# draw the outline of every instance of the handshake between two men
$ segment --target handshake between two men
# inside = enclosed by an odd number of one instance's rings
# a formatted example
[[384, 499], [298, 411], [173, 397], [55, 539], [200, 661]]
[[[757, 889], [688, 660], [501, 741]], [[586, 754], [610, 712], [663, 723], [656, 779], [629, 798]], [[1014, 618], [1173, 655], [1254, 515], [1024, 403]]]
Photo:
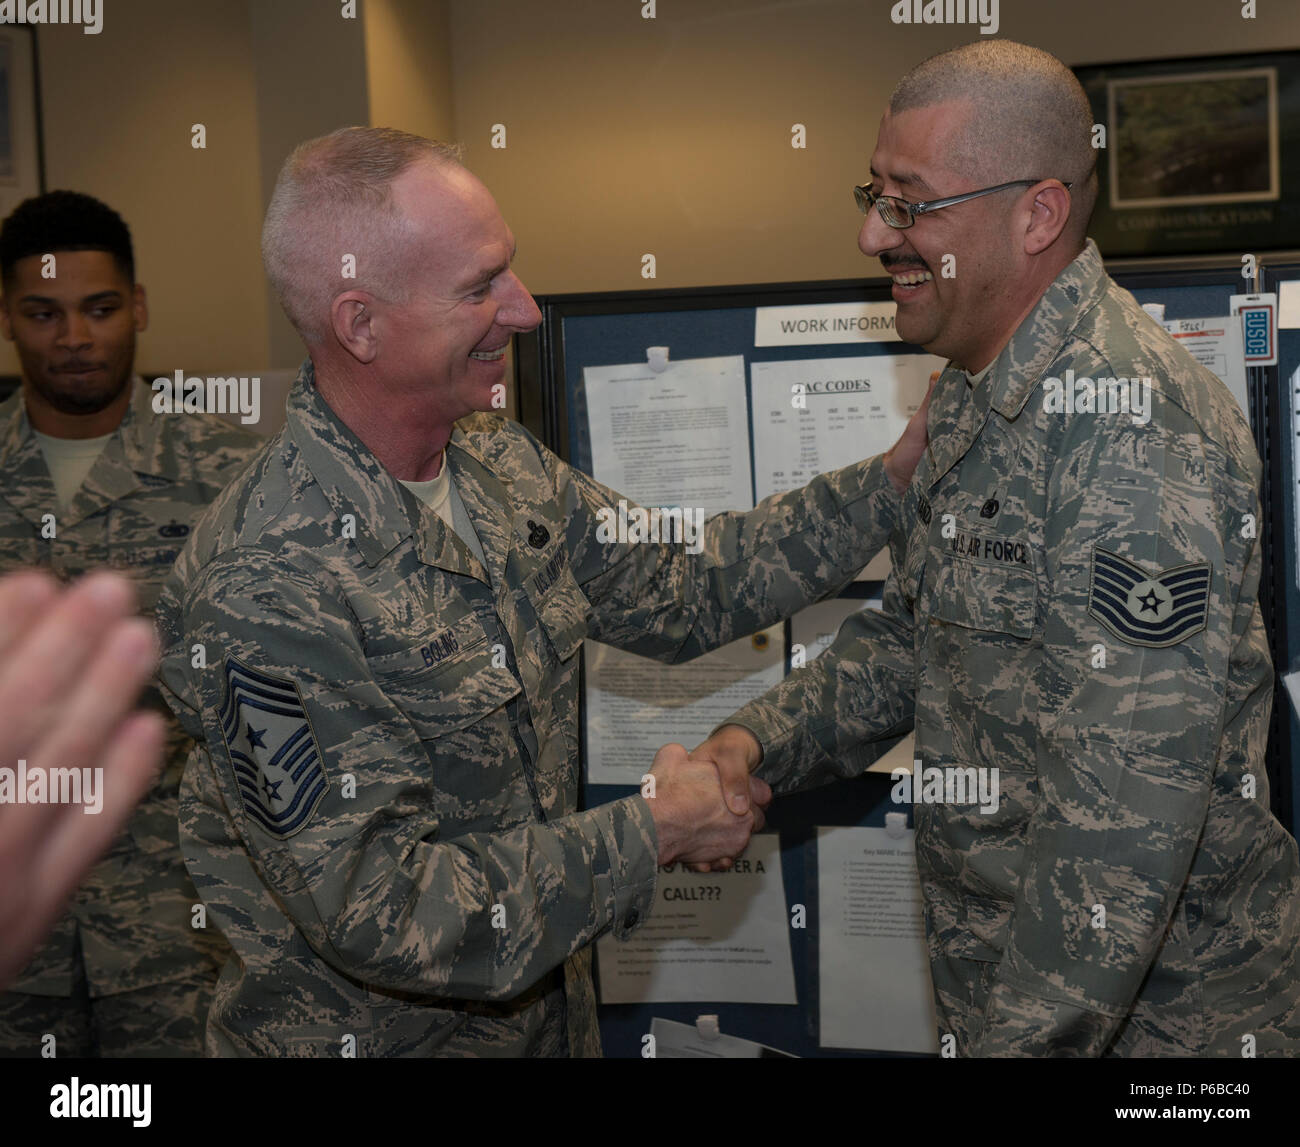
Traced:
[[772, 791], [765, 781], [750, 775], [761, 759], [761, 746], [751, 732], [739, 726], [726, 725], [690, 753], [680, 744], [667, 744], [657, 751], [649, 776], [655, 779], [653, 787], [645, 786], [658, 832], [660, 866], [680, 861], [698, 872], [726, 870], [749, 843], [750, 836], [765, 826], [765, 811], [772, 799]]

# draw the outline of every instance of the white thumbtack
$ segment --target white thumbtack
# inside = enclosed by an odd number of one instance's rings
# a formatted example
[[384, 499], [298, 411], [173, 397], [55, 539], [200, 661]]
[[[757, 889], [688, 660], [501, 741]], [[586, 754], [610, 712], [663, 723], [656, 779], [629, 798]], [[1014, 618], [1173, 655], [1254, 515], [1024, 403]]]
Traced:
[[721, 1035], [719, 1017], [715, 1014], [710, 1015], [701, 1015], [697, 1017], [696, 1024], [697, 1032], [702, 1039], [710, 1041], [718, 1040]]
[[653, 346], [646, 349], [648, 364], [654, 372], [661, 373], [667, 369], [669, 365], [668, 358], [669, 348], [665, 346]]

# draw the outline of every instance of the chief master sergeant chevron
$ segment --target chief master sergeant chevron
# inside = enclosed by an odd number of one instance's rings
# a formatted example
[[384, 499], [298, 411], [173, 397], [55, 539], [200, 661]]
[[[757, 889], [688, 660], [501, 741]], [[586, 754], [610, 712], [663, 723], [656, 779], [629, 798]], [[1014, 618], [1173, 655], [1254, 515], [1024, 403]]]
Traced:
[[[623, 937], [652, 911], [658, 863], [723, 861], [742, 850], [770, 793], [754, 781], [753, 807], [730, 811], [713, 766], [690, 763], [680, 745], [655, 758], [656, 790], [578, 813], [577, 679], [584, 636], [667, 661], [686, 659], [752, 631], [844, 585], [886, 539], [923, 438], [923, 418], [913, 419], [914, 447], [824, 476], [747, 514], [721, 514], [706, 523], [701, 553], [680, 544], [601, 543], [597, 515], [621, 497], [559, 461], [516, 424], [491, 414], [511, 333], [535, 327], [539, 311], [510, 268], [515, 244], [489, 193], [445, 147], [393, 130], [349, 128], [303, 145], [286, 161], [269, 208], [262, 241], [270, 279], [311, 353], [289, 398], [285, 430], [197, 527], [163, 593], [163, 675], [179, 718], [198, 740], [182, 789], [182, 846], [197, 889], [236, 953], [219, 980], [207, 1030], [210, 1054], [309, 1056], [599, 1054], [589, 944], [607, 929]], [[355, 256], [355, 278], [342, 277], [343, 256]]]
[[[995, 812], [938, 800], [915, 803], [915, 842], [942, 1048], [967, 1056], [1279, 1056], [1300, 1052], [1300, 895], [1296, 842], [1270, 812], [1264, 754], [1274, 677], [1260, 611], [1259, 462], [1243, 415], [1220, 380], [1195, 362], [1106, 275], [1086, 228], [1096, 193], [1089, 102], [1070, 71], [1046, 53], [1006, 41], [970, 44], [925, 61], [900, 81], [879, 129], [859, 246], [894, 274], [899, 335], [951, 359], [930, 400], [930, 447], [905, 495], [883, 610], [850, 618], [828, 652], [737, 714], [696, 753], [741, 776], [753, 764], [778, 793], [860, 770], [872, 744], [915, 725], [917, 758], [925, 768], [997, 769], [1001, 789]], [[1107, 387], [1089, 409], [1079, 379], [1147, 379], [1138, 390]], [[957, 277], [939, 275], [951, 255]], [[1071, 381], [1077, 399], [1061, 409]]]

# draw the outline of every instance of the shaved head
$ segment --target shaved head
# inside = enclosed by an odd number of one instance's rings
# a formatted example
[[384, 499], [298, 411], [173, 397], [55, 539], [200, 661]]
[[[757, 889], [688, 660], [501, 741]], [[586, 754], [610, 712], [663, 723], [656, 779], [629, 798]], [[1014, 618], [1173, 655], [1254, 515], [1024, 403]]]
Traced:
[[1081, 248], [1097, 195], [1096, 154], [1091, 144], [1093, 117], [1088, 99], [1076, 77], [1060, 60], [1046, 52], [1014, 41], [996, 40], [970, 43], [931, 57], [904, 75], [891, 96], [889, 111], [894, 114], [948, 102], [964, 102], [973, 110], [952, 138], [951, 170], [965, 172], [980, 185], [993, 185], [1017, 179], [1055, 179], [1072, 184], [1068, 233]]

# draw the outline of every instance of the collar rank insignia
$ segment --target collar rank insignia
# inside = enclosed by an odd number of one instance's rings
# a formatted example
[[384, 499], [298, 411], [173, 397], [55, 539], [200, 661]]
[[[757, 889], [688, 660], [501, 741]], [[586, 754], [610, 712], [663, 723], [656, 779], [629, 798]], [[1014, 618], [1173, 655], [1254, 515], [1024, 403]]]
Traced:
[[290, 837], [307, 825], [329, 786], [310, 722], [294, 682], [252, 669], [229, 657], [225, 664], [227, 691], [221, 714], [222, 728], [245, 813], [267, 832], [281, 839]]
[[1089, 593], [1089, 613], [1120, 639], [1130, 644], [1156, 648], [1174, 645], [1206, 627], [1211, 584], [1211, 565], [1207, 563], [1178, 566], [1151, 576], [1141, 566], [1094, 546]]

